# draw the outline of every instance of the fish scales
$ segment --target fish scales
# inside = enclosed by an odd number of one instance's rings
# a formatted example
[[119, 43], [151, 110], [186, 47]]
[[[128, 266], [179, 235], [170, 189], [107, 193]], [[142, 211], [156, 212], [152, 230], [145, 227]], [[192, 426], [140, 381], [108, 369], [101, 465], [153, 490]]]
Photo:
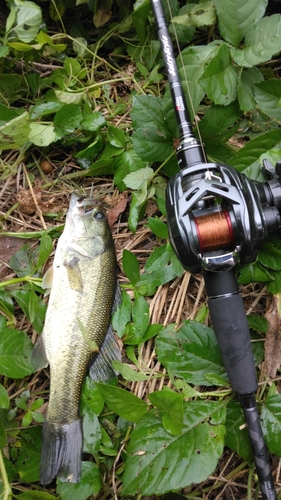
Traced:
[[32, 359], [37, 368], [50, 364], [50, 394], [47, 415], [43, 427], [41, 466], [40, 480], [41, 484], [47, 484], [57, 477], [64, 481], [77, 482], [81, 475], [82, 438], [82, 428], [79, 410], [81, 387], [88, 368], [92, 364], [90, 374], [96, 380], [103, 380], [115, 373], [110, 365], [112, 360], [121, 358], [119, 349], [113, 335], [110, 325], [111, 316], [118, 290], [116, 258], [112, 236], [102, 209], [94, 200], [73, 193], [71, 200], [64, 231], [58, 242], [53, 267], [52, 285], [43, 332], [32, 353]]

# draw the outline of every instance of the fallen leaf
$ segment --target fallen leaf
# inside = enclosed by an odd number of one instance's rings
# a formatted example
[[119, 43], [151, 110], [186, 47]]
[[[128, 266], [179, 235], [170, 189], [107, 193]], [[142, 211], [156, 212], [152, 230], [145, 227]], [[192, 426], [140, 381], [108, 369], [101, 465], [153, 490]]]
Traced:
[[119, 215], [125, 211], [128, 201], [128, 197], [126, 193], [122, 193], [118, 198], [117, 201], [109, 211], [107, 217], [109, 226], [111, 228], [114, 222], [118, 219]]
[[281, 298], [279, 294], [273, 296], [272, 301], [268, 310], [265, 316], [268, 322], [268, 331], [266, 335], [265, 342], [265, 371], [267, 376], [271, 378], [275, 377], [281, 363], [281, 323], [280, 312], [281, 306], [280, 302]]

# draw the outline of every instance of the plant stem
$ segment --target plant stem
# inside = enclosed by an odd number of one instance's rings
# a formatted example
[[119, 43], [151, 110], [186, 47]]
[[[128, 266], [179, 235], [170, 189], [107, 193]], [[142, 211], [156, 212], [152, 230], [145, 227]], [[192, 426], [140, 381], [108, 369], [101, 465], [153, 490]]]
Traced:
[[1, 283], [0, 284], [0, 288], [1, 288], [18, 283], [26, 281], [27, 282], [29, 282], [41, 284], [42, 282], [42, 278], [34, 278], [30, 276], [23, 276], [25, 277], [14, 278], [10, 280], [5, 281]]
[[3, 457], [2, 450], [0, 450], [0, 473], [2, 478], [3, 484], [4, 489], [2, 497], [3, 500], [10, 500], [12, 497], [12, 490], [9, 482]]

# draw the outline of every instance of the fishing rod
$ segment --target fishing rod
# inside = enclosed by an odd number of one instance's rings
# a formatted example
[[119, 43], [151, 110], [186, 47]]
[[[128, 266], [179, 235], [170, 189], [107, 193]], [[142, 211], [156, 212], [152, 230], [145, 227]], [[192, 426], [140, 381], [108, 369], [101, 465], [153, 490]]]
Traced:
[[251, 180], [228, 165], [208, 162], [203, 144], [195, 138], [173, 51], [173, 47], [164, 15], [161, 0], [151, 0], [152, 7], [165, 64], [180, 135], [176, 153], [180, 170], [169, 182], [167, 188], [167, 218], [170, 241], [175, 252], [185, 269], [192, 273], [203, 273], [211, 318], [214, 330], [232, 389], [239, 396], [247, 427], [263, 500], [277, 500], [268, 453], [261, 426], [255, 395], [258, 386], [249, 330], [243, 303], [235, 273], [235, 267], [238, 263], [243, 264], [252, 263], [257, 255], [258, 246], [269, 234], [281, 234], [281, 163], [277, 163], [275, 169], [267, 159], [263, 164], [263, 172], [267, 180], [263, 183]]

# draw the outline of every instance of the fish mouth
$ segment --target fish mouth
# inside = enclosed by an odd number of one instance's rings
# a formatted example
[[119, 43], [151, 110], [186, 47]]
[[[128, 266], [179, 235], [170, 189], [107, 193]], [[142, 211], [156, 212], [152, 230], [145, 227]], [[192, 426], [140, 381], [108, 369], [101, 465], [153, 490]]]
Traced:
[[89, 213], [98, 206], [101, 204], [92, 198], [89, 198], [85, 196], [81, 196], [81, 197], [77, 199], [77, 206], [78, 210], [84, 214], [88, 214]]

